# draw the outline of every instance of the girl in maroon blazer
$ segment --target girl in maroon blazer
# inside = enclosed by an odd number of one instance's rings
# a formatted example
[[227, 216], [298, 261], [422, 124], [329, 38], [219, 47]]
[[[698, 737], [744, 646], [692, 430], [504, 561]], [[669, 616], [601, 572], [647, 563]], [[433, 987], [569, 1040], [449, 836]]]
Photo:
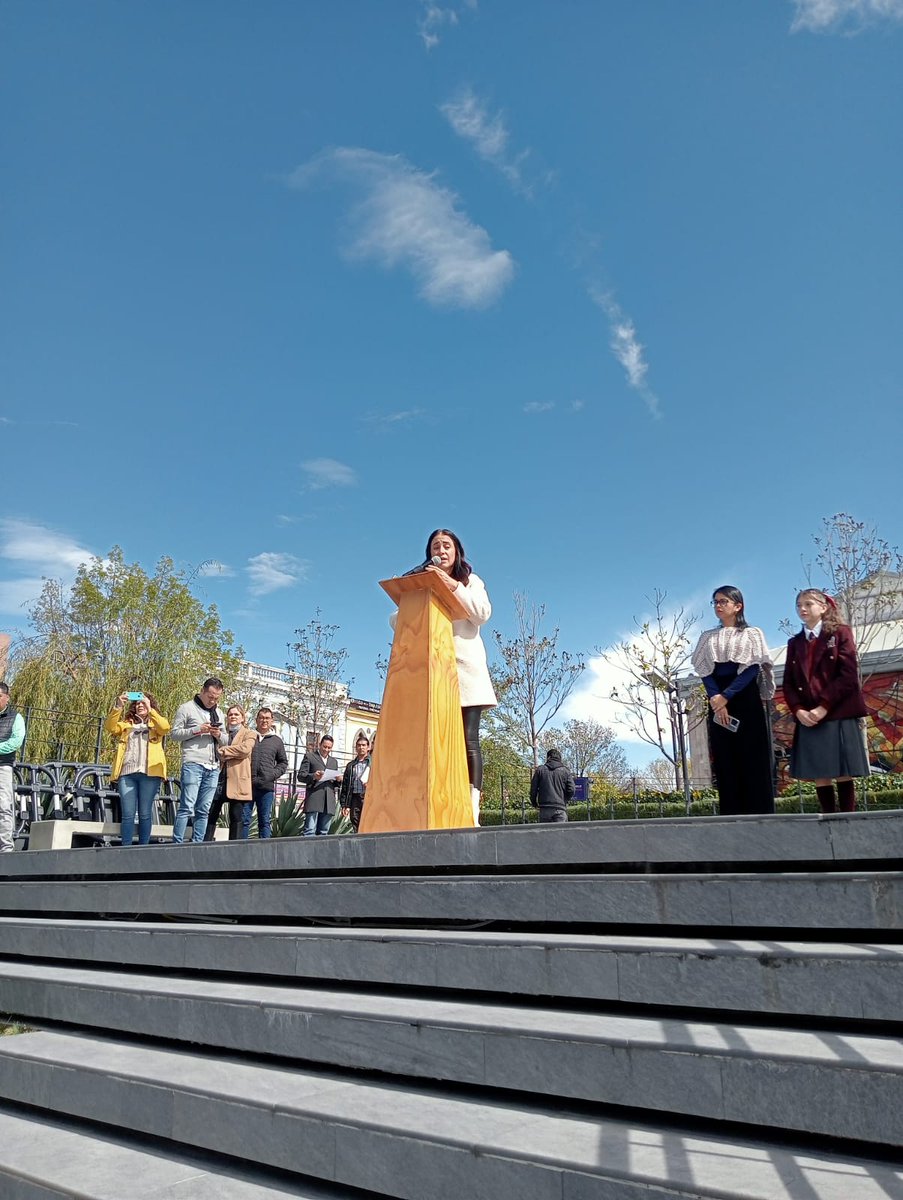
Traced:
[[796, 607], [804, 629], [789, 640], [783, 682], [784, 698], [796, 721], [789, 768], [791, 777], [814, 782], [822, 812], [835, 812], [838, 799], [841, 811], [856, 810], [854, 778], [870, 773], [862, 719], [868, 714], [861, 688], [856, 648], [851, 629], [840, 622], [835, 601], [818, 589], [805, 589], [797, 595]]

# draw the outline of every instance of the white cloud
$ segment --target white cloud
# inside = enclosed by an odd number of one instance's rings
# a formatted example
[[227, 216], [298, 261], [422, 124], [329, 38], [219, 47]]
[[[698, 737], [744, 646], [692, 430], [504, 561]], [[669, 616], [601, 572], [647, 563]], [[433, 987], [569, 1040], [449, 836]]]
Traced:
[[524, 413], [535, 414], [545, 412], [552, 410], [555, 406], [554, 402], [549, 401], [543, 402], [534, 401], [526, 403], [523, 407]]
[[311, 490], [317, 490], [332, 486], [354, 486], [357, 482], [357, 477], [353, 468], [336, 460], [328, 458], [321, 458], [302, 462], [302, 468], [307, 477], [307, 487]]
[[591, 286], [589, 292], [591, 298], [605, 313], [609, 321], [610, 333], [610, 347], [615, 357], [625, 371], [629, 385], [644, 401], [651, 415], [656, 418], [662, 416], [658, 399], [646, 382], [648, 367], [643, 354], [644, 348], [638, 339], [633, 321], [626, 315], [610, 293]]
[[626, 673], [610, 663], [601, 655], [594, 655], [587, 661], [585, 670], [577, 687], [568, 699], [562, 713], [564, 719], [594, 720], [615, 730], [619, 741], [626, 743], [642, 744], [643, 740], [634, 731], [624, 718], [622, 705], [611, 697], [612, 690], [625, 688], [628, 678]]
[[499, 170], [516, 190], [529, 194], [532, 188], [525, 183], [522, 173], [523, 164], [530, 154], [530, 150], [526, 149], [514, 155], [508, 153], [509, 134], [502, 112], [490, 114], [484, 102], [480, 100], [470, 88], [463, 88], [456, 98], [440, 106], [440, 110], [456, 134], [472, 144], [478, 156]]
[[514, 260], [508, 251], [493, 251], [487, 231], [472, 222], [459, 206], [457, 194], [438, 184], [433, 176], [414, 167], [401, 156], [387, 155], [359, 148], [340, 148], [325, 152], [293, 172], [288, 181], [291, 186], [303, 189], [323, 175], [350, 181], [365, 191], [364, 199], [352, 210], [353, 238], [347, 249], [348, 257], [375, 261], [387, 269], [403, 266], [414, 277], [422, 298], [435, 307], [483, 308], [497, 300], [514, 277]]
[[31, 522], [15, 520], [1, 520], [0, 525], [0, 557], [40, 567], [48, 575], [74, 575], [80, 565], [91, 560], [92, 554], [72, 539], [51, 529]]
[[881, 21], [903, 22], [903, 0], [791, 0], [795, 13], [790, 31], [827, 32], [842, 30], [855, 31]]
[[0, 521], [0, 558], [15, 565], [13, 569], [25, 570], [28, 574], [18, 579], [7, 579], [0, 586], [0, 612], [21, 613], [22, 607], [39, 596], [46, 578], [59, 578], [67, 585], [72, 582], [79, 567], [93, 558], [92, 553], [68, 536], [33, 522], [10, 519]]
[[466, 10], [476, 11], [478, 0], [461, 0], [457, 3], [438, 4], [433, 0], [421, 0], [421, 12], [418, 22], [418, 33], [427, 51], [434, 49], [440, 42], [439, 30], [449, 26], [456, 26], [459, 22], [460, 14]]
[[571, 410], [575, 412], [580, 411], [585, 407], [585, 401], [582, 399], [575, 399], [571, 404]]
[[264, 552], [250, 558], [245, 569], [250, 579], [249, 591], [252, 595], [261, 596], [293, 585], [306, 576], [308, 564], [292, 555], [284, 553]]

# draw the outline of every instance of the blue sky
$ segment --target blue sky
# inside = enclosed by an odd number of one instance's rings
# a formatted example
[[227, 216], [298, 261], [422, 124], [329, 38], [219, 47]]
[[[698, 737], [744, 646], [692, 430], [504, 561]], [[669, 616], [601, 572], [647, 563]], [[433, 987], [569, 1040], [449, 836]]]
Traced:
[[[751, 618], [777, 643], [821, 518], [845, 509], [900, 542], [899, 425], [903, 348], [903, 250], [900, 86], [903, 0], [498, 0], [131, 3], [6, 0], [1, 11], [0, 422], [6, 487], [0, 529], [0, 624], [16, 629], [43, 575], [69, 577], [81, 559], [117, 544], [148, 567], [163, 553], [190, 568], [215, 559], [224, 569], [197, 582], [252, 658], [281, 664], [290, 635], [320, 608], [349, 648], [355, 695], [379, 697], [374, 658], [387, 647], [389, 602], [374, 582], [418, 562], [426, 535], [437, 524], [457, 530], [496, 607], [491, 627], [510, 634], [516, 588], [546, 606], [566, 648], [590, 652], [625, 635], [653, 589], [700, 613], [713, 587], [729, 581], [745, 589]], [[571, 715], [602, 715], [603, 675], [592, 671]]]

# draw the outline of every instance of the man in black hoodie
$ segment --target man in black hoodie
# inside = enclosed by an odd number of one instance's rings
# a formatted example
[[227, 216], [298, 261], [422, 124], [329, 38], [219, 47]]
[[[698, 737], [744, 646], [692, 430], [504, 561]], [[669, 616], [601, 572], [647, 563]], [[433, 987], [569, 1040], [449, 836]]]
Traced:
[[546, 763], [536, 768], [531, 781], [530, 794], [531, 805], [539, 807], [539, 819], [541, 823], [564, 822], [568, 820], [566, 805], [574, 798], [575, 786], [572, 774], [563, 764], [560, 752], [556, 749], [550, 749], [547, 753]]

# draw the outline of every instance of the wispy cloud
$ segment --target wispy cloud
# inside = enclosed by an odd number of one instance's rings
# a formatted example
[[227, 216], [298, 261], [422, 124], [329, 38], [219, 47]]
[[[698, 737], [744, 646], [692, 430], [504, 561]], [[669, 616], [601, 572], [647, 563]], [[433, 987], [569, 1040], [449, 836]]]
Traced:
[[585, 401], [582, 399], [576, 399], [572, 401], [570, 406], [572, 411], [577, 412], [582, 410], [585, 406]]
[[302, 462], [302, 469], [306, 476], [308, 490], [316, 490], [336, 486], [342, 487], [353, 486], [357, 484], [357, 476], [353, 468], [336, 460], [328, 458], [320, 458]]
[[277, 514], [276, 518], [276, 523], [281, 526], [287, 526], [296, 524], [301, 522], [303, 518], [297, 515], [283, 514]]
[[418, 33], [427, 51], [434, 49], [440, 42], [440, 31], [458, 25], [462, 13], [468, 10], [473, 11], [477, 9], [477, 0], [460, 0], [456, 3], [437, 4], [434, 0], [420, 0], [420, 13], [418, 21]]
[[626, 374], [629, 386], [642, 398], [652, 416], [658, 419], [662, 415], [658, 399], [646, 381], [648, 367], [643, 354], [643, 347], [638, 338], [632, 319], [625, 314], [610, 292], [591, 286], [589, 292], [591, 299], [606, 315], [609, 321], [610, 349]]
[[52, 529], [34, 522], [9, 519], [0, 521], [0, 558], [14, 565], [12, 569], [26, 572], [22, 577], [5, 580], [0, 586], [0, 611], [9, 613], [21, 611], [22, 607], [39, 596], [46, 578], [60, 578], [67, 584], [72, 582], [79, 567], [93, 558], [92, 553], [73, 539]]
[[305, 577], [308, 570], [308, 563], [287, 553], [264, 552], [250, 558], [245, 569], [250, 581], [248, 591], [255, 596], [262, 596], [292, 586]]
[[530, 414], [536, 414], [550, 411], [555, 408], [555, 403], [551, 401], [541, 402], [534, 401], [526, 403], [523, 407], [523, 412]]
[[420, 295], [434, 307], [483, 308], [496, 301], [514, 277], [514, 260], [507, 250], [493, 250], [487, 231], [469, 219], [454, 192], [439, 185], [434, 176], [414, 167], [403, 158], [358, 148], [340, 148], [326, 151], [290, 174], [289, 186], [305, 189], [318, 179], [348, 181], [364, 190], [364, 199], [351, 211], [353, 234], [347, 253], [352, 258], [375, 261], [387, 269], [403, 266], [415, 278]]
[[791, 32], [856, 32], [880, 22], [903, 22], [903, 0], [791, 0], [795, 15], [791, 25]]
[[419, 408], [413, 408], [382, 414], [372, 414], [362, 418], [366, 424], [377, 431], [383, 431], [404, 424], [409, 424], [422, 419], [427, 415], [426, 410]]
[[471, 143], [479, 157], [500, 171], [515, 189], [526, 194], [532, 193], [533, 185], [525, 182], [522, 169], [531, 152], [528, 148], [515, 154], [509, 150], [509, 133], [502, 111], [492, 114], [485, 103], [477, 97], [471, 88], [465, 87], [451, 100], [440, 106], [440, 110], [458, 136]]
[[66, 420], [26, 420], [10, 418], [4, 416], [0, 416], [0, 425], [11, 427], [53, 427], [80, 428], [77, 422]]
[[1, 520], [0, 525], [0, 557], [42, 568], [49, 574], [59, 573], [74, 574], [78, 567], [92, 558], [92, 553], [67, 536], [49, 528], [32, 522], [16, 520]]

